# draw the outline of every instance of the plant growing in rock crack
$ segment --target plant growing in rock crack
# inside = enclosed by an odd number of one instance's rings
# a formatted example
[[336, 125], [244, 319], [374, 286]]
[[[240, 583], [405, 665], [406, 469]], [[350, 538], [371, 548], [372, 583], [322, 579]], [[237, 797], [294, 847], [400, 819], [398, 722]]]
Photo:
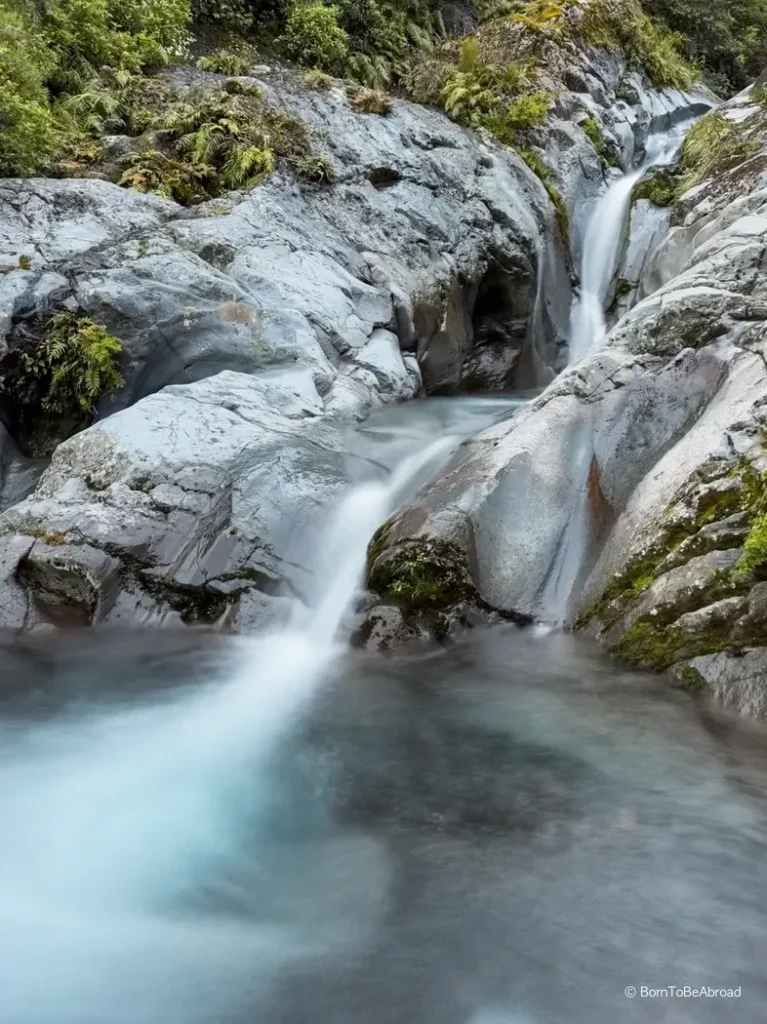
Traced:
[[375, 114], [385, 116], [392, 112], [393, 106], [391, 99], [382, 91], [370, 89], [362, 89], [352, 98], [352, 108], [359, 113]]
[[120, 183], [137, 191], [153, 192], [186, 205], [193, 205], [218, 196], [229, 190], [256, 187], [271, 173], [281, 157], [291, 162], [310, 158], [310, 149], [305, 124], [294, 115], [267, 107], [258, 88], [244, 83], [230, 82], [223, 89], [207, 90], [172, 104], [164, 114], [159, 132], [160, 147], [132, 155]]
[[243, 50], [222, 49], [217, 50], [212, 53], [197, 60], [197, 66], [200, 70], [232, 76], [245, 76], [253, 63], [251, 54]]
[[78, 414], [82, 417], [91, 416], [99, 400], [105, 397], [113, 397], [125, 382], [117, 366], [123, 349], [120, 341], [91, 319], [67, 311], [52, 316], [43, 338], [29, 350], [21, 353], [20, 378], [27, 378], [22, 393], [39, 398], [41, 406], [46, 411], [57, 414]]
[[331, 160], [323, 156], [311, 156], [296, 158], [291, 164], [295, 173], [301, 178], [315, 184], [328, 184], [335, 180], [335, 169]]

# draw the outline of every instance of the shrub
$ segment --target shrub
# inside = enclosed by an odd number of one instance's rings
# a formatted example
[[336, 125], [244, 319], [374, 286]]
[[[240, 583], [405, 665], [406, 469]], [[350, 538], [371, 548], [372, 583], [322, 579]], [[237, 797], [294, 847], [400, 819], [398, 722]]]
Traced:
[[355, 111], [359, 113], [363, 113], [376, 114], [384, 116], [390, 113], [393, 108], [392, 100], [384, 93], [377, 90], [363, 89], [356, 94], [352, 101], [352, 106]]
[[195, 23], [210, 23], [237, 32], [243, 32], [252, 26], [253, 18], [252, 14], [244, 0], [192, 0], [192, 18]]
[[612, 0], [593, 0], [585, 9], [577, 30], [586, 44], [608, 49], [622, 49], [633, 65], [645, 71], [657, 87], [690, 88], [697, 76], [697, 69], [684, 58], [681, 52], [684, 41], [681, 36], [654, 22], [646, 15], [639, 0], [622, 0], [618, 4]]
[[327, 6], [318, 2], [303, 3], [299, 0], [294, 0], [289, 10], [284, 31], [277, 43], [289, 59], [328, 71], [341, 67], [347, 58], [349, 50], [349, 37], [339, 24], [339, 9], [334, 5]]
[[322, 156], [297, 157], [292, 163], [293, 169], [298, 176], [310, 182], [317, 184], [326, 184], [335, 180], [335, 169], [329, 158]]
[[28, 351], [22, 352], [20, 369], [27, 382], [25, 393], [34, 400], [38, 400], [45, 411], [60, 415], [76, 415], [82, 418], [91, 416], [99, 399], [113, 396], [125, 384], [117, 366], [123, 347], [117, 338], [109, 334], [104, 326], [96, 324], [89, 318], [64, 311], [52, 316], [43, 339]]
[[253, 63], [250, 53], [244, 51], [236, 51], [224, 49], [220, 49], [207, 56], [201, 57], [197, 62], [197, 66], [200, 70], [234, 76], [246, 75]]
[[0, 175], [4, 176], [33, 174], [41, 168], [55, 151], [55, 139], [45, 80], [54, 68], [54, 62], [39, 36], [33, 32], [29, 23], [21, 14], [0, 7]]
[[325, 92], [330, 90], [334, 83], [334, 79], [329, 75], [319, 69], [315, 68], [307, 73], [304, 78], [304, 84], [306, 88], [315, 91]]
[[760, 148], [759, 139], [752, 137], [746, 124], [730, 121], [718, 112], [712, 112], [699, 120], [688, 130], [681, 152], [681, 166], [684, 173], [683, 188], [688, 189], [709, 177], [722, 173], [746, 159]]
[[644, 6], [650, 14], [659, 18], [670, 28], [680, 33], [685, 54], [688, 58], [701, 64], [707, 79], [712, 87], [726, 95], [738, 91], [757, 75], [767, 61], [767, 4], [762, 0], [644, 0]]
[[85, 81], [95, 77], [102, 66], [139, 71], [142, 67], [163, 65], [172, 56], [183, 52], [187, 43], [190, 15], [189, 0], [57, 0], [41, 0], [41, 26], [57, 59], [57, 68], [51, 82], [57, 91], [77, 91]]
[[506, 123], [511, 131], [528, 130], [540, 126], [545, 120], [550, 108], [551, 102], [549, 94], [543, 91], [539, 91], [522, 95], [511, 104], [506, 113]]

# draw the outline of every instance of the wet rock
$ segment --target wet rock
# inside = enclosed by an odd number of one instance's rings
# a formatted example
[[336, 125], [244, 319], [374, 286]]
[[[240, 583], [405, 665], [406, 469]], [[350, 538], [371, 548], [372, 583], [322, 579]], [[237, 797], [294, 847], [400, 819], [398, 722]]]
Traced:
[[698, 674], [716, 700], [742, 714], [752, 717], [764, 717], [767, 713], [767, 648], [756, 648], [733, 652], [721, 652], [696, 658], [689, 662], [689, 667]]

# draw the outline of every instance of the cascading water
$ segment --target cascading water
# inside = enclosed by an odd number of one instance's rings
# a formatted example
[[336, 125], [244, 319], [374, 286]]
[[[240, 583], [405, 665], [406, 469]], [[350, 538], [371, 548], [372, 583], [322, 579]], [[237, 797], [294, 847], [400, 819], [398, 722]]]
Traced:
[[[607, 333], [606, 306], [614, 278], [634, 186], [650, 167], [667, 164], [675, 158], [683, 138], [678, 127], [673, 134], [661, 134], [648, 140], [644, 161], [641, 165], [613, 181], [594, 208], [585, 232], [580, 271], [581, 292], [571, 311], [570, 365], [577, 362], [591, 349], [603, 341]], [[584, 421], [578, 431], [567, 466], [577, 496], [549, 575], [541, 603], [541, 615], [547, 620], [559, 623], [567, 620], [568, 605], [583, 562], [588, 536], [588, 485], [593, 453], [593, 431], [589, 421], [590, 407], [584, 407]]]
[[[396, 445], [398, 463], [388, 477], [355, 486], [338, 508], [323, 544], [318, 575], [327, 582], [314, 610], [298, 612], [284, 633], [239, 642], [237, 664], [223, 667], [216, 682], [138, 707], [86, 713], [77, 708], [70, 716], [21, 730], [4, 727], [0, 736], [0, 827], [4, 836], [0, 857], [0, 944], [6, 952], [0, 965], [0, 1024], [189, 1024], [216, 1019], [221, 979], [230, 976], [234, 987], [255, 983], [255, 966], [273, 969], [306, 949], [257, 922], [221, 915], [200, 919], [196, 902], [211, 880], [227, 878], [245, 843], [263, 828], [272, 759], [278, 745], [322, 684], [340, 650], [336, 638], [361, 576], [370, 536], [422, 474], [455, 447], [463, 434], [446, 432], [440, 424], [438, 440], [411, 439], [409, 455]], [[364, 891], [372, 898], [381, 864], [374, 850]], [[494, 419], [486, 407], [467, 416], [468, 428]], [[323, 922], [317, 941], [324, 951], [333, 946], [332, 930]], [[199, 977], [194, 985], [174, 983], [167, 975]], [[163, 963], [161, 979], [154, 959]]]

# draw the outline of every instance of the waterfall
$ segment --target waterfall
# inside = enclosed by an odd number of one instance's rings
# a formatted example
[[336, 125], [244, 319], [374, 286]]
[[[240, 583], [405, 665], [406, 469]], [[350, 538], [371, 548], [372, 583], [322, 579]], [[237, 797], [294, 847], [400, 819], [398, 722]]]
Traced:
[[[195, 900], [212, 879], [226, 879], [254, 834], [258, 835], [269, 807], [272, 762], [278, 746], [326, 678], [339, 651], [337, 635], [360, 581], [371, 535], [423, 473], [459, 442], [460, 436], [443, 436], [403, 459], [387, 479], [356, 485], [341, 503], [321, 545], [325, 590], [316, 607], [273, 636], [238, 640], [234, 664], [222, 665], [219, 678], [190, 693], [189, 689], [131, 707], [82, 713], [21, 729], [6, 724], [0, 731], [0, 828], [4, 836], [0, 859], [0, 943], [6, 952], [0, 970], [1, 1020], [21, 1024], [92, 1024], [151, 1021], [178, 1024], [214, 1019], [201, 1005], [176, 1006], [169, 1017], [165, 1002], [169, 978], [157, 984], [155, 958], [171, 963], [175, 976], [204, 975], [217, 957], [219, 974], [237, 949], [240, 967], [250, 976], [267, 949], [287, 958], [300, 954], [296, 944], [260, 930], [257, 921], [201, 916]], [[323, 926], [322, 943], [331, 942], [328, 926]]]
[[588, 224], [584, 241], [580, 273], [581, 293], [573, 308], [571, 322], [570, 363], [577, 361], [594, 345], [602, 341], [606, 333], [605, 309], [621, 245], [632, 189], [644, 172], [643, 166], [621, 177], [611, 184], [596, 205]]
[[606, 335], [606, 307], [624, 237], [624, 233], [634, 186], [650, 167], [666, 165], [675, 158], [683, 138], [678, 129], [672, 134], [661, 134], [648, 140], [644, 161], [640, 166], [614, 180], [596, 204], [587, 225], [583, 247], [580, 270], [581, 295], [574, 303], [572, 313], [569, 363], [574, 363], [584, 356], [592, 346], [599, 344]]
[[[677, 127], [673, 133], [665, 133], [649, 138], [643, 163], [612, 182], [594, 207], [585, 232], [580, 271], [581, 294], [574, 304], [571, 315], [570, 364], [577, 362], [593, 347], [600, 344], [606, 336], [606, 307], [623, 241], [633, 188], [648, 168], [669, 163], [675, 158], [683, 138], [683, 129]], [[568, 458], [566, 471], [570, 474], [576, 496], [541, 597], [541, 614], [547, 621], [567, 622], [569, 604], [583, 563], [589, 539], [588, 480], [592, 469], [593, 437], [589, 407], [584, 408], [584, 421], [578, 431]]]

